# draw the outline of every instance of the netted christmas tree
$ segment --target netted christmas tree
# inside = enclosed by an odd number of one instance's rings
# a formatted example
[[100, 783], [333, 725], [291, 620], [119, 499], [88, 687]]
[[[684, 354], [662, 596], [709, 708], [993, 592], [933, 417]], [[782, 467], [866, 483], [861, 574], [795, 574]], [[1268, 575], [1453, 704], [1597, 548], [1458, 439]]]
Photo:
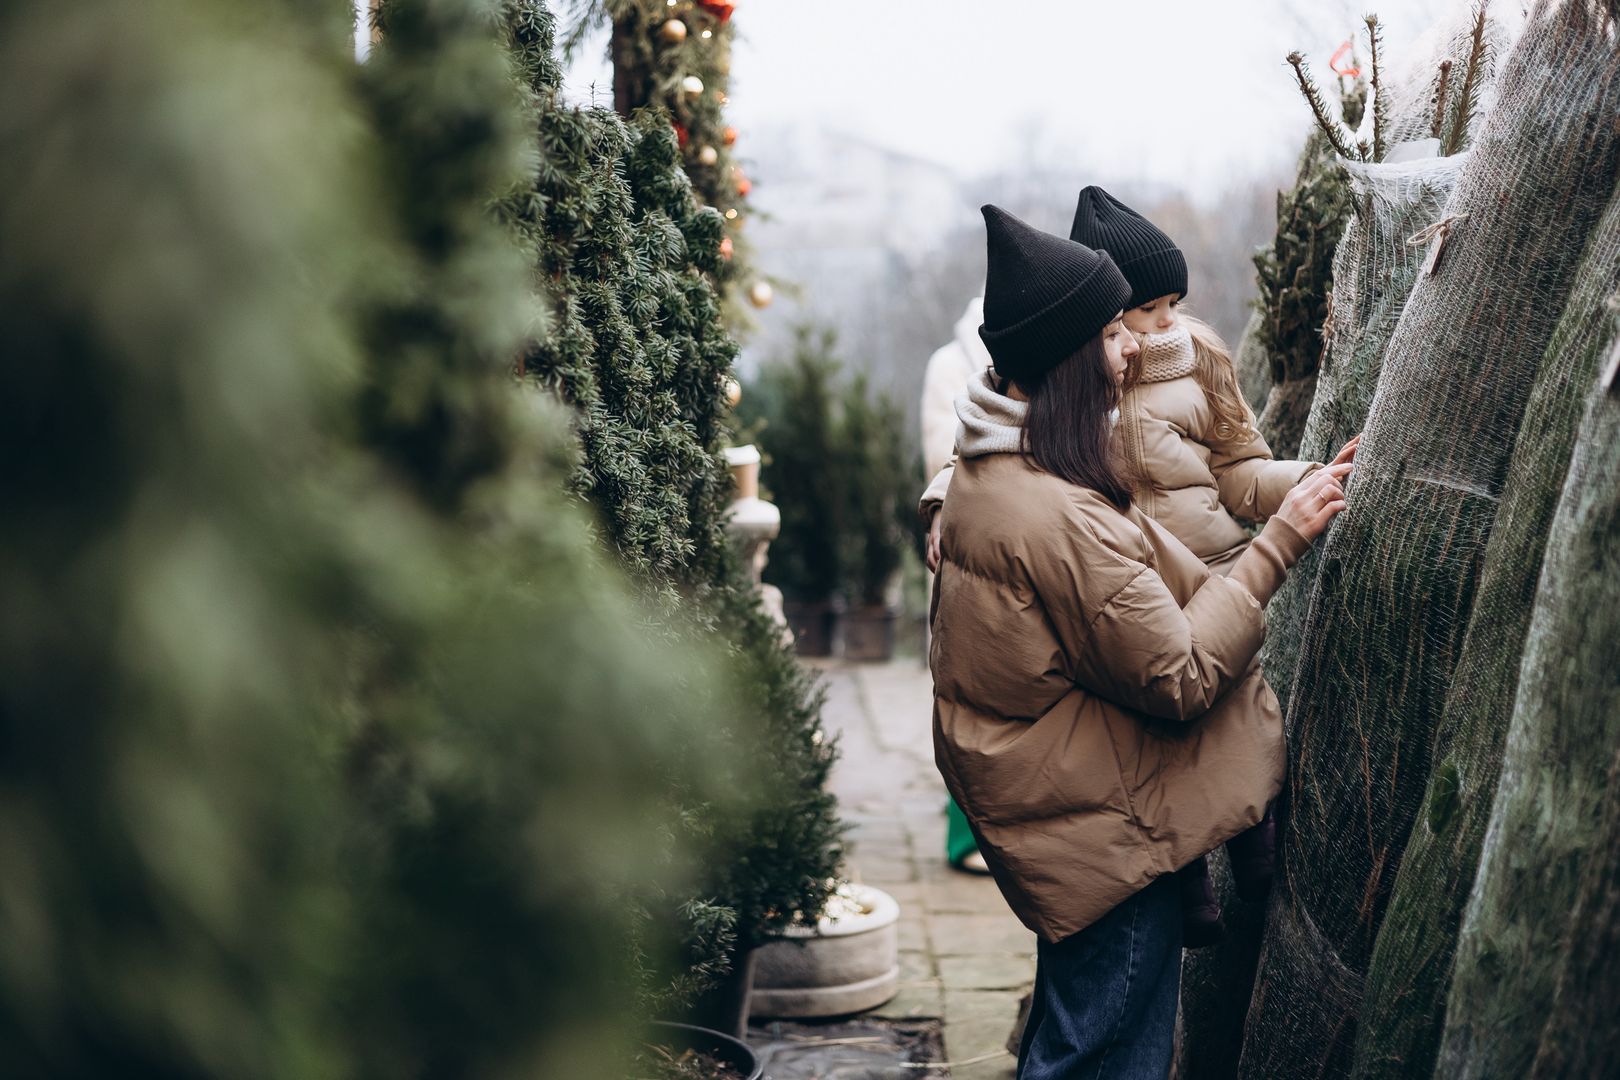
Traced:
[[1322, 545], [1322, 571], [1314, 583], [1289, 710], [1293, 754], [1283, 879], [1269, 912], [1266, 945], [1248, 1020], [1242, 1068], [1250, 1076], [1338, 1075], [1349, 1071], [1368, 964], [1406, 843], [1429, 782], [1432, 747], [1468, 624], [1513, 447], [1540, 365], [1572, 288], [1584, 242], [1597, 225], [1620, 172], [1620, 145], [1608, 120], [1620, 102], [1609, 13], [1583, 0], [1540, 4], [1502, 72], [1498, 96], [1444, 211], [1451, 225], [1434, 233], [1435, 272], [1421, 274], [1387, 348], [1345, 512]]
[[1458, 948], [1438, 1074], [1467, 1078], [1500, 1076], [1575, 1077], [1608, 1075], [1617, 1053], [1613, 1012], [1617, 930], [1616, 851], [1620, 849], [1616, 748], [1620, 746], [1620, 689], [1616, 685], [1620, 620], [1614, 591], [1616, 554], [1620, 547], [1620, 421], [1611, 350], [1575, 439], [1573, 456], [1549, 534], [1521, 667], [1498, 792]]
[[1434, 766], [1421, 812], [1410, 835], [1369, 971], [1362, 1032], [1358, 1039], [1358, 1075], [1402, 1076], [1432, 1068], [1443, 1022], [1455, 942], [1497, 790], [1504, 743], [1520, 679], [1520, 667], [1550, 529], [1569, 463], [1583, 402], [1612, 340], [1614, 327], [1609, 301], [1620, 289], [1620, 200], [1613, 199], [1589, 242], [1572, 293], [1541, 364], [1514, 450], [1483, 561], [1477, 593], [1434, 741]]
[[561, 488], [563, 419], [512, 384], [511, 363], [537, 312], [523, 254], [487, 214], [490, 198], [523, 178], [523, 127], [490, 3], [398, 0], [386, 49], [357, 73], [328, 6], [165, 0], [135, 8], [96, 0], [66, 10], [26, 1], [0, 14], [0, 89], [21, 107], [1, 121], [0, 342], [20, 363], [0, 373], [0, 438], [13, 465], [0, 563], [8, 604], [0, 641], [0, 844], [7, 860], [0, 903], [9, 932], [0, 945], [0, 1057], [9, 1075], [254, 1077], [452, 1075], [611, 1076], [633, 998], [624, 941], [641, 940], [651, 961], [669, 956], [653, 928], [636, 926], [637, 899], [682, 888], [681, 835], [664, 828], [672, 777], [690, 801], [730, 802], [725, 695], [685, 689], [725, 678], [711, 656], [658, 639]]
[[[1305, 460], [1328, 461], [1363, 425], [1387, 344], [1423, 259], [1423, 251], [1406, 240], [1436, 220], [1465, 158], [1460, 154], [1436, 157], [1441, 145], [1414, 147], [1413, 140], [1428, 138], [1433, 128], [1464, 121], [1454, 137], [1465, 144], [1470, 114], [1460, 95], [1446, 96], [1437, 84], [1451, 69], [1477, 71], [1467, 98], [1478, 103], [1492, 86], [1492, 55], [1472, 47], [1476, 33], [1487, 30], [1472, 7], [1407, 47], [1410, 56], [1389, 75], [1376, 22], [1368, 22], [1368, 50], [1379, 57], [1373, 115], [1361, 117], [1367, 138], [1360, 141], [1329, 115], [1319, 93], [1306, 95], [1322, 125], [1315, 137], [1335, 141], [1342, 152], [1329, 168], [1337, 173], [1351, 213], [1332, 249], [1327, 325], [1322, 328], [1320, 369], [1310, 377], [1309, 409], [1296, 455]], [[1221, 945], [1189, 954], [1183, 982], [1182, 1070], [1191, 1077], [1234, 1075], [1261, 945], [1264, 912], [1240, 902], [1230, 887], [1221, 857], [1213, 863], [1230, 933]], [[1320, 568], [1319, 548], [1310, 549], [1267, 607], [1267, 636], [1262, 655], [1263, 667], [1286, 712], [1310, 588]], [[1303, 87], [1312, 87], [1302, 61], [1297, 73]], [[1381, 150], [1393, 160], [1366, 161]]]
[[[1603, 376], [1575, 436], [1573, 455], [1545, 541], [1545, 556], [1528, 625], [1495, 799], [1457, 950], [1437, 1072], [1454, 1077], [1606, 1075], [1615, 1062], [1612, 971], [1617, 926], [1614, 853], [1620, 842], [1615, 806], [1619, 700], [1614, 676], [1620, 656], [1614, 581], [1620, 530], [1615, 494], [1620, 491], [1620, 438], [1612, 346], [1601, 355]], [[1571, 366], [1572, 394], [1593, 385], [1594, 366], [1584, 354]], [[1612, 312], [1605, 312], [1602, 328], [1575, 343], [1582, 353], [1600, 337], [1613, 339]], [[1569, 446], [1566, 420], [1552, 434], [1556, 445]]]
[[[1414, 55], [1405, 73], [1390, 81], [1390, 148], [1417, 151], [1398, 160], [1374, 163], [1341, 161], [1353, 194], [1354, 210], [1335, 253], [1333, 302], [1325, 355], [1301, 441], [1300, 456], [1312, 460], [1327, 460], [1364, 426], [1383, 363], [1384, 353], [1428, 254], [1422, 235], [1442, 220], [1444, 205], [1462, 169], [1479, 109], [1494, 99], [1498, 62], [1510, 35], [1507, 24], [1471, 3], [1438, 25], [1412, 48]], [[1313, 547], [1299, 562], [1267, 607], [1268, 631], [1261, 662], [1286, 714], [1309, 598], [1321, 566], [1320, 547]]]
[[[726, 542], [723, 524], [732, 489], [721, 455], [728, 409], [725, 393], [737, 347], [721, 323], [717, 284], [723, 267], [724, 218], [694, 198], [674, 131], [662, 111], [649, 107], [626, 120], [608, 109], [572, 109], [558, 100], [552, 17], [536, 2], [509, 3], [509, 27], [535, 109], [540, 166], [535, 183], [508, 203], [506, 213], [536, 243], [537, 272], [556, 311], [554, 325], [522, 359], [525, 378], [558, 394], [578, 410], [582, 451], [575, 487], [600, 509], [608, 541], [662, 604], [670, 633], [715, 636], [726, 643], [745, 695], [747, 723], [728, 732], [746, 762], [747, 779], [773, 794], [743, 815], [710, 815], [694, 804], [685, 818], [717, 851], [687, 911], [711, 921], [716, 907], [730, 913], [735, 925], [721, 936], [693, 928], [690, 959], [696, 970], [722, 969], [732, 948], [748, 949], [798, 916], [814, 916], [826, 898], [842, 857], [834, 801], [824, 788], [834, 751], [819, 725], [820, 693], [765, 614]], [[704, 980], [692, 980], [663, 995], [672, 1006]]]

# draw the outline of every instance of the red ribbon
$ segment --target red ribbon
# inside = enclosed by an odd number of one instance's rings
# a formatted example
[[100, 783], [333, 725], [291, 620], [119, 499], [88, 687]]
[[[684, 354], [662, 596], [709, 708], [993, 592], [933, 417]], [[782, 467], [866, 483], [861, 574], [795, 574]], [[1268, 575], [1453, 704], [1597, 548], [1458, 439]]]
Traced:
[[1358, 76], [1361, 72], [1359, 67], [1340, 68], [1340, 63], [1353, 50], [1353, 41], [1346, 39], [1331, 56], [1329, 62], [1330, 70], [1335, 74], [1342, 77], [1351, 77]]

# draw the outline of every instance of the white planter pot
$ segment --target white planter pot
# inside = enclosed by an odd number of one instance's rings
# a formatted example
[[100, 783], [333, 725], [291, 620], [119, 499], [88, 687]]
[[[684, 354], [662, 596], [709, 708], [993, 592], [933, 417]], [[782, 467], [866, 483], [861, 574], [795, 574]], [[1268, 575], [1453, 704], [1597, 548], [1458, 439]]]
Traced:
[[780, 938], [757, 949], [751, 1015], [758, 1017], [822, 1017], [852, 1014], [874, 1008], [893, 998], [898, 989], [898, 903], [888, 894], [871, 886], [845, 886], [832, 905], [833, 917], [822, 917], [815, 927], [789, 927]]

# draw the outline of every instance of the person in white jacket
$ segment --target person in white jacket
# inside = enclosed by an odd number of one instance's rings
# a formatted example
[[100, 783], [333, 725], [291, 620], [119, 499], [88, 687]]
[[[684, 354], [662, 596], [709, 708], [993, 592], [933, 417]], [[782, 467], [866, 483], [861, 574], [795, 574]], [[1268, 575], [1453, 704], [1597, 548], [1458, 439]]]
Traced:
[[926, 475], [932, 477], [949, 462], [954, 453], [958, 421], [954, 400], [964, 392], [970, 380], [991, 366], [991, 358], [977, 331], [983, 320], [983, 297], [973, 297], [955, 326], [952, 340], [935, 351], [929, 359], [925, 373], [921, 406], [921, 425]]
[[[921, 423], [924, 460], [928, 476], [936, 475], [954, 456], [958, 422], [955, 400], [965, 393], [968, 383], [992, 365], [991, 357], [978, 332], [983, 319], [983, 300], [981, 296], [972, 298], [954, 328], [952, 340], [935, 351], [930, 358], [925, 373], [921, 406]], [[966, 819], [954, 800], [949, 800], [947, 808], [948, 821], [946, 851], [950, 865], [972, 873], [988, 873], [988, 867], [979, 851]]]

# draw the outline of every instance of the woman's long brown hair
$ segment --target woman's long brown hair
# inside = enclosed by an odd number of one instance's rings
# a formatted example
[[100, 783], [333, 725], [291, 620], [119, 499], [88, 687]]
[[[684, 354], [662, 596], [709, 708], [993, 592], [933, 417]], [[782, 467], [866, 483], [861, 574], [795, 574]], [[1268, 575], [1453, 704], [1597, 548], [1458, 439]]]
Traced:
[[1018, 384], [1030, 398], [1022, 437], [1024, 450], [1040, 468], [1071, 483], [1097, 491], [1122, 511], [1131, 504], [1131, 486], [1127, 481], [1117, 453], [1110, 415], [1119, 403], [1120, 392], [1108, 372], [1102, 336], [1098, 334], [1067, 359], [1036, 379]]

